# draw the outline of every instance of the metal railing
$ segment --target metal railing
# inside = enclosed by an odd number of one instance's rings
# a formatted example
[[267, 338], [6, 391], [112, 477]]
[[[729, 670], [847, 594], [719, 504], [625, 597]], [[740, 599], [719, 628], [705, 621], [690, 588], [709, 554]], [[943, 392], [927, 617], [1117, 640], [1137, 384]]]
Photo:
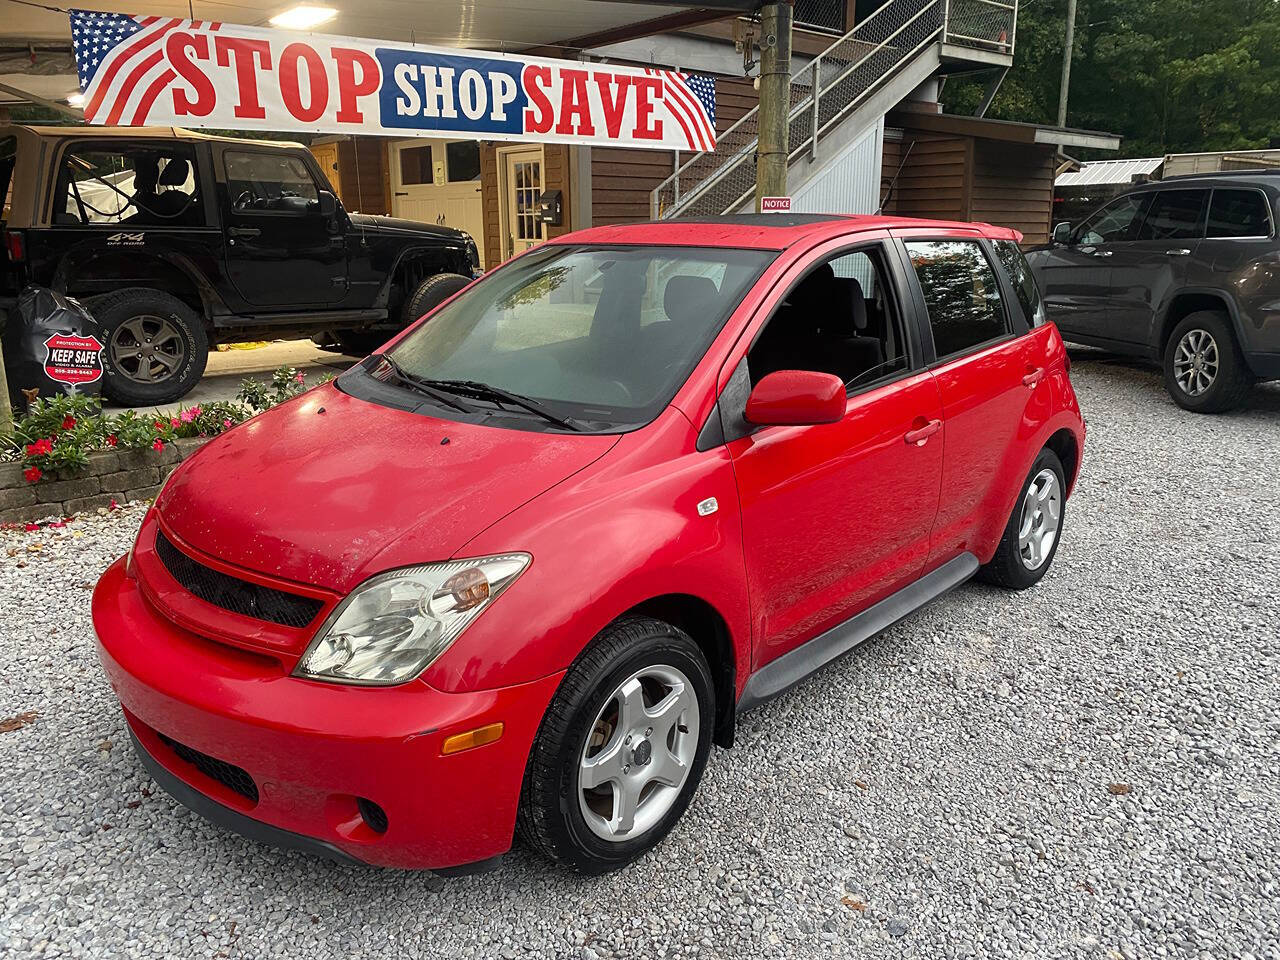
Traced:
[[[815, 159], [820, 141], [926, 48], [938, 41], [1013, 56], [1018, 0], [891, 0], [800, 69], [791, 78], [788, 120], [788, 151], [791, 164], [806, 153]], [[755, 192], [759, 110], [758, 105], [718, 135], [715, 152], [694, 154], [651, 192], [651, 216], [656, 219], [681, 215], [718, 215], [735, 211]]]

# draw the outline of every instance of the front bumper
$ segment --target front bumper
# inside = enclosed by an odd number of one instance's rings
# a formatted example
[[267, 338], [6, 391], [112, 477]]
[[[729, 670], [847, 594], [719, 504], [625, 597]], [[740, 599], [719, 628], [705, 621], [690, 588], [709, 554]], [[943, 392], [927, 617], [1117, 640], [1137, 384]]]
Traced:
[[[329, 856], [387, 867], [444, 869], [494, 858], [510, 848], [526, 760], [542, 716], [563, 674], [508, 688], [455, 694], [442, 692], [420, 681], [389, 688], [352, 687], [292, 678], [276, 660], [212, 641], [174, 625], [151, 607], [120, 559], [102, 576], [92, 597], [99, 656], [145, 762], [163, 788], [207, 818], [256, 838]], [[446, 737], [500, 720], [504, 735], [493, 744], [445, 757], [440, 752]], [[232, 789], [227, 780], [180, 756], [174, 743], [237, 768], [252, 778], [252, 791]], [[378, 832], [360, 811], [361, 797], [385, 811], [386, 832]]]

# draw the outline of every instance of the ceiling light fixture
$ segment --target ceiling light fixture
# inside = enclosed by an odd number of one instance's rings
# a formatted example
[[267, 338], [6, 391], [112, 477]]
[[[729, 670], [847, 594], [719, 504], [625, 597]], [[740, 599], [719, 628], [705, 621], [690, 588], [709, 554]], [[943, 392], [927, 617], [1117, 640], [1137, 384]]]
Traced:
[[300, 4], [270, 18], [269, 23], [281, 28], [303, 30], [312, 28], [328, 22], [337, 16], [338, 11], [334, 8], [304, 4]]

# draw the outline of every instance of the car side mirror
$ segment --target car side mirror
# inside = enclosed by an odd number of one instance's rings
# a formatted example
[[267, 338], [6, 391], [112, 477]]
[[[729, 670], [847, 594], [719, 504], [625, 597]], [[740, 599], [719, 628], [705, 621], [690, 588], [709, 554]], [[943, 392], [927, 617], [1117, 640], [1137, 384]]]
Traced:
[[748, 397], [745, 413], [746, 421], [756, 425], [813, 425], [838, 422], [845, 415], [847, 399], [844, 383], [835, 375], [812, 371], [784, 370], [769, 374], [759, 381]]
[[317, 195], [318, 205], [318, 210], [321, 216], [327, 219], [333, 219], [337, 211], [337, 199], [330, 191], [320, 190]]
[[1068, 222], [1061, 222], [1054, 226], [1052, 234], [1052, 239], [1054, 243], [1065, 245], [1071, 243], [1072, 231], [1072, 225]]

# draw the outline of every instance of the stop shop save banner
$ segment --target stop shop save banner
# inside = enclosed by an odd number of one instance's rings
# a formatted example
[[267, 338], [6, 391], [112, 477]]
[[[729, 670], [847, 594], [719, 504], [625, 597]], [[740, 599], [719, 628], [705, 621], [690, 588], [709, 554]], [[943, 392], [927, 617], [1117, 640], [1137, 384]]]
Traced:
[[271, 131], [404, 136], [447, 136], [706, 151], [715, 147], [715, 87], [711, 78], [654, 68], [634, 68], [346, 38], [204, 21], [73, 10], [70, 17], [86, 120], [99, 125], [163, 125]]

